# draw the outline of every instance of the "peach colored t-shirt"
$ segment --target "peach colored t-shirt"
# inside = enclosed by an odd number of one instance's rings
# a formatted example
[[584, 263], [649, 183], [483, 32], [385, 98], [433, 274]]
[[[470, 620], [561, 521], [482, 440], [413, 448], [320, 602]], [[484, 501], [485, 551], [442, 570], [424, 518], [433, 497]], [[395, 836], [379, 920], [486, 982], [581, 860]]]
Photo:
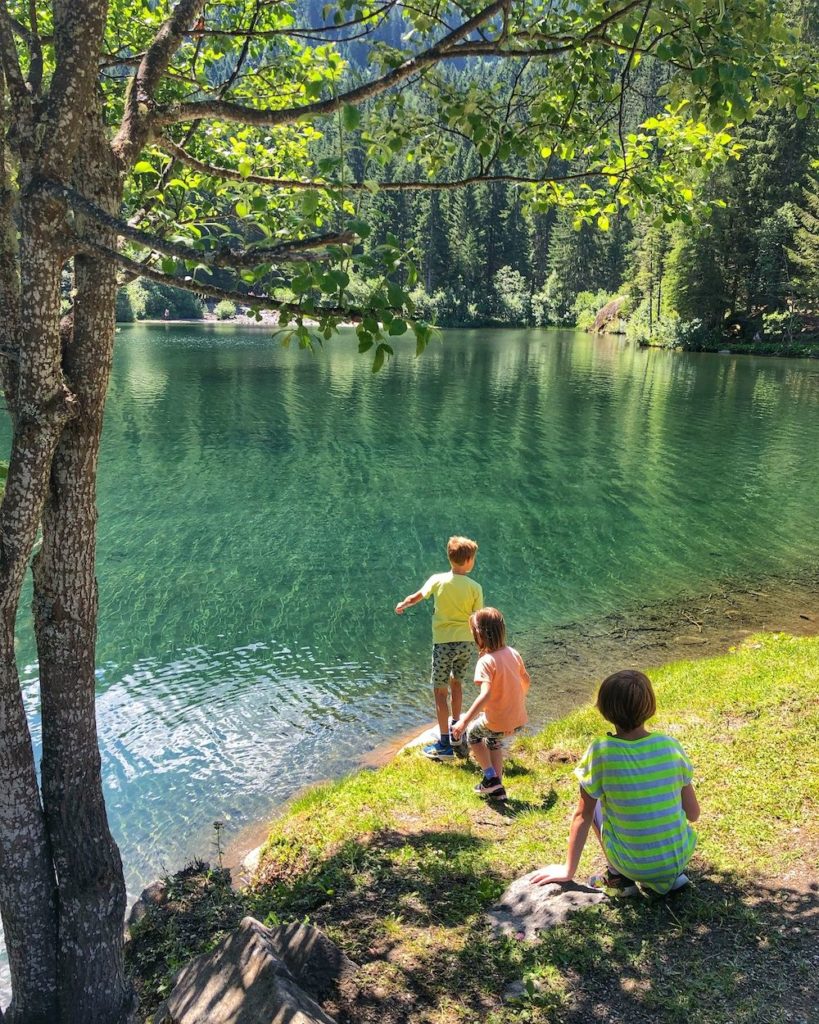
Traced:
[[530, 677], [518, 652], [513, 648], [506, 646], [498, 650], [482, 655], [478, 660], [475, 671], [475, 683], [481, 685], [488, 681], [490, 688], [488, 701], [482, 709], [490, 729], [498, 732], [509, 733], [526, 724], [528, 720], [525, 704], [525, 698], [530, 685]]

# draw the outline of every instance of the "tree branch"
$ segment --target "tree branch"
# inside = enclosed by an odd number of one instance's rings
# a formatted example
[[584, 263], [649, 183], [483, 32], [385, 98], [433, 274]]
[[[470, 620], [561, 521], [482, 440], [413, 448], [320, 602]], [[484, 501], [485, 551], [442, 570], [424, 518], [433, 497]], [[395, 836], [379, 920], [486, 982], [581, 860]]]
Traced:
[[0, 59], [10, 94], [16, 101], [28, 103], [29, 97], [22, 71], [13, 34], [12, 20], [8, 12], [5, 0], [0, 0]]
[[254, 108], [222, 100], [208, 100], [184, 102], [165, 107], [158, 107], [151, 117], [152, 124], [158, 126], [173, 124], [199, 118], [207, 118], [270, 127], [290, 124], [305, 116], [320, 116], [334, 113], [346, 105], [355, 105], [381, 94], [425, 68], [442, 60], [458, 41], [465, 38], [503, 9], [504, 0], [495, 1], [453, 30], [425, 51], [408, 59], [381, 77], [333, 97], [301, 106], [277, 109]]
[[[193, 261], [214, 267], [229, 268], [253, 267], [269, 262], [287, 262], [310, 259], [312, 250], [351, 243], [357, 238], [353, 232], [333, 233], [301, 239], [290, 240], [274, 246], [238, 250], [223, 247], [210, 251], [201, 251], [180, 243], [175, 243], [141, 230], [113, 216], [90, 201], [70, 187], [46, 179], [39, 179], [33, 184], [32, 189], [49, 195], [66, 203], [74, 212], [108, 228], [135, 244], [184, 261]], [[79, 238], [85, 241], [80, 231]]]
[[36, 0], [29, 0], [28, 7], [30, 30], [29, 48], [30, 52], [30, 66], [28, 76], [28, 83], [33, 95], [39, 95], [42, 83], [43, 71], [43, 58], [42, 47], [38, 29]]
[[[0, 125], [0, 337], [4, 340], [3, 355], [5, 359], [15, 362], [19, 360], [20, 324], [20, 285], [17, 252], [17, 229], [15, 219], [16, 193], [12, 188], [7, 169], [5, 146], [5, 132]], [[0, 386], [4, 391], [8, 408], [13, 411], [16, 388], [16, 366], [6, 367], [0, 364]], [[4, 109], [6, 101], [5, 92], [5, 77], [0, 73], [0, 110]]]
[[96, 242], [83, 240], [84, 248], [98, 256], [103, 256], [127, 271], [131, 278], [143, 277], [158, 283], [220, 300], [226, 299], [234, 303], [258, 308], [279, 311], [282, 316], [317, 318], [322, 316], [341, 317], [350, 322], [356, 322], [362, 319], [363, 313], [336, 306], [331, 307], [321, 306], [311, 310], [303, 308], [294, 303], [276, 299], [268, 294], [246, 293], [237, 290], [225, 289], [187, 277], [181, 278], [158, 271]]
[[114, 151], [125, 164], [131, 164], [141, 148], [148, 133], [147, 115], [153, 103], [153, 95], [174, 54], [189, 31], [192, 24], [204, 8], [205, 0], [180, 0], [170, 17], [163, 23], [144, 55], [127, 89], [123, 119], [118, 132], [112, 144]]
[[591, 171], [544, 177], [537, 177], [513, 174], [485, 175], [477, 174], [455, 180], [443, 181], [401, 181], [375, 182], [330, 180], [324, 181], [270, 177], [256, 174], [245, 175], [235, 169], [219, 167], [203, 162], [169, 140], [163, 138], [155, 141], [155, 145], [179, 161], [208, 176], [221, 179], [266, 186], [271, 188], [301, 190], [334, 190], [369, 191], [374, 183], [380, 191], [448, 191], [483, 184], [503, 183], [535, 186], [552, 182], [602, 177], [602, 172]]

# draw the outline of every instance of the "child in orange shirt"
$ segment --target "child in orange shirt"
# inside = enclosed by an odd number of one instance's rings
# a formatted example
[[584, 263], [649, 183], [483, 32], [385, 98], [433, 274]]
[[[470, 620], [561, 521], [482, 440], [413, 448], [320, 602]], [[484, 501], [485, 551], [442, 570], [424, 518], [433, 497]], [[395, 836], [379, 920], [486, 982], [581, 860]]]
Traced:
[[475, 671], [475, 683], [480, 686], [480, 693], [469, 709], [452, 727], [452, 737], [456, 742], [465, 731], [468, 746], [483, 771], [483, 777], [474, 789], [478, 795], [505, 802], [507, 796], [502, 780], [504, 738], [520, 730], [528, 721], [525, 700], [530, 684], [530, 677], [518, 652], [506, 644], [506, 629], [502, 614], [495, 608], [483, 608], [473, 614], [469, 621], [473, 637], [479, 649], [480, 655]]

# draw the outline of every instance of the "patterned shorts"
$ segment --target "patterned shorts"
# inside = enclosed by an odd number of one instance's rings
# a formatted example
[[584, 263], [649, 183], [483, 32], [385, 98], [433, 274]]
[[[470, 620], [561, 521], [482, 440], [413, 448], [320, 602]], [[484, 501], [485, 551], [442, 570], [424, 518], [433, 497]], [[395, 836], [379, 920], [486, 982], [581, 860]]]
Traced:
[[[468, 745], [478, 745], [482, 741], [489, 750], [502, 748], [504, 744], [505, 733], [496, 731], [489, 728], [485, 714], [481, 713], [476, 719], [471, 722], [466, 731], [466, 740]], [[520, 731], [520, 726], [515, 732]]]
[[435, 690], [448, 688], [451, 676], [463, 681], [467, 678], [473, 647], [472, 643], [464, 641], [433, 644], [431, 675], [431, 685]]

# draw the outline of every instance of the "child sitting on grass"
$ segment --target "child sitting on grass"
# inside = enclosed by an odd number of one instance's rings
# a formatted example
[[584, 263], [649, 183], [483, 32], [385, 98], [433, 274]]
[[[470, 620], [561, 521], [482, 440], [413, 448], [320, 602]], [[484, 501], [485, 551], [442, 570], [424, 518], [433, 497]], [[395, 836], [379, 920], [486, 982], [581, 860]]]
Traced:
[[468, 747], [483, 771], [483, 778], [474, 788], [479, 796], [504, 801], [508, 798], [502, 782], [504, 737], [520, 730], [528, 721], [525, 702], [530, 683], [530, 677], [518, 652], [507, 645], [505, 623], [501, 613], [492, 607], [480, 609], [470, 617], [469, 624], [480, 655], [475, 671], [475, 683], [480, 686], [480, 693], [469, 709], [452, 727], [452, 738], [457, 741], [465, 731]]
[[566, 864], [545, 866], [530, 879], [534, 885], [573, 881], [590, 828], [594, 828], [607, 859], [607, 873], [589, 880], [594, 887], [633, 892], [636, 883], [662, 895], [689, 883], [684, 871], [692, 855], [697, 837], [689, 823], [698, 821], [700, 810], [692, 783], [693, 769], [679, 742], [668, 735], [648, 732], [643, 724], [656, 713], [656, 699], [649, 679], [642, 672], [624, 669], [607, 677], [600, 686], [596, 706], [604, 718], [615, 726], [615, 733], [593, 740], [574, 772], [580, 783], [580, 798], [571, 824]]

